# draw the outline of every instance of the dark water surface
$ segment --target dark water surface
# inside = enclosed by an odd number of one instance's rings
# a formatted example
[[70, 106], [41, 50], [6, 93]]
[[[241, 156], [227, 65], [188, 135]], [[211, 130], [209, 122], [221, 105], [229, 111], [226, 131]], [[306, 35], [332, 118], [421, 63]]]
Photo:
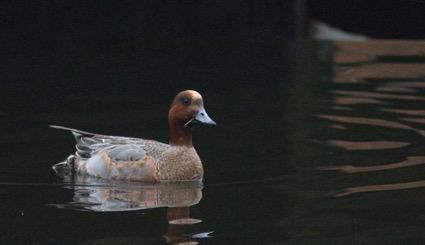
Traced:
[[[1, 152], [0, 157], [0, 238], [3, 243], [56, 244], [161, 244], [193, 241], [205, 244], [420, 244], [425, 241], [425, 213], [423, 189], [425, 185], [424, 122], [425, 83], [415, 78], [403, 79], [364, 79], [360, 82], [333, 83], [339, 68], [331, 66], [331, 44], [308, 43], [298, 46], [291, 42], [209, 42], [193, 44], [189, 40], [165, 43], [150, 43], [145, 46], [132, 43], [134, 50], [121, 50], [119, 46], [73, 49], [67, 54], [34, 54], [40, 59], [31, 61], [17, 57], [14, 64], [8, 65], [2, 86], [4, 102], [0, 107]], [[187, 184], [171, 185], [148, 185], [139, 183], [111, 182], [94, 179], [75, 179], [61, 180], [54, 175], [50, 166], [62, 160], [73, 151], [73, 138], [69, 133], [48, 128], [49, 124], [63, 125], [104, 134], [150, 138], [167, 142], [167, 109], [175, 93], [186, 88], [198, 89], [203, 95], [208, 113], [218, 123], [217, 127], [196, 128], [194, 143], [204, 163], [205, 173], [204, 186]]]

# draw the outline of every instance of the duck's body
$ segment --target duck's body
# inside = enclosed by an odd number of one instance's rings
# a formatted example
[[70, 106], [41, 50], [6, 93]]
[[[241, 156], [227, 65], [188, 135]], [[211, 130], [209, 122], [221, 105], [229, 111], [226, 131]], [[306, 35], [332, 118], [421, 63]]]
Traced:
[[[189, 90], [179, 93], [174, 100], [169, 113], [170, 137], [170, 145], [156, 141], [137, 138], [110, 136], [91, 133], [69, 128], [58, 126], [51, 127], [72, 131], [77, 141], [76, 147], [77, 151], [74, 155], [70, 155], [65, 162], [54, 166], [54, 169], [60, 167], [66, 167], [72, 169], [77, 174], [84, 174], [109, 179], [140, 181], [151, 182], [184, 181], [201, 181], [203, 177], [203, 170], [202, 163], [195, 149], [192, 144], [192, 133], [191, 126], [196, 120], [208, 124], [215, 124], [208, 116], [203, 107], [202, 98], [197, 92]], [[186, 99], [190, 99], [189, 105]]]

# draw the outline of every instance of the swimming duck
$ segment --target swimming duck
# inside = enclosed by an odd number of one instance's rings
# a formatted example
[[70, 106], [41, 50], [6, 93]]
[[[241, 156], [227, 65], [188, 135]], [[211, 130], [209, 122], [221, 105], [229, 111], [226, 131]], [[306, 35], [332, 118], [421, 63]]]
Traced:
[[177, 94], [170, 107], [168, 115], [169, 133], [169, 144], [167, 144], [152, 140], [136, 138], [102, 135], [60, 126], [50, 125], [54, 128], [71, 131], [76, 139], [76, 152], [68, 157], [64, 162], [52, 166], [56, 172], [64, 168], [70, 170], [76, 174], [83, 174], [108, 179], [153, 182], [188, 181], [202, 181], [203, 175], [203, 168], [202, 163], [192, 143], [192, 126], [197, 123], [214, 125], [216, 124], [208, 115], [204, 108], [202, 96], [194, 90], [186, 90]]

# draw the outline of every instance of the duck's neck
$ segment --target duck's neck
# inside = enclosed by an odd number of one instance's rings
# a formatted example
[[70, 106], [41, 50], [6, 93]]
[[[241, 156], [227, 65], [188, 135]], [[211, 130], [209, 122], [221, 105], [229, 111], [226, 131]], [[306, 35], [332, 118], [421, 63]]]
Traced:
[[183, 146], [192, 147], [192, 130], [189, 128], [185, 128], [183, 122], [176, 121], [174, 120], [170, 120], [169, 122], [169, 126], [170, 140], [169, 138], [170, 145], [175, 146]]

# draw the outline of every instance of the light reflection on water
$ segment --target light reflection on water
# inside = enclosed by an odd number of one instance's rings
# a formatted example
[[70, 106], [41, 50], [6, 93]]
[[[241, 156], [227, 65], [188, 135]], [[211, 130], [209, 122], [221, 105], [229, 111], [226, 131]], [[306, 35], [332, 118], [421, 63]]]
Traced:
[[390, 184], [374, 185], [362, 186], [350, 187], [346, 188], [341, 191], [334, 194], [333, 196], [336, 197], [340, 197], [347, 196], [353, 194], [363, 193], [367, 192], [386, 191], [402, 190], [416, 188], [424, 188], [425, 186], [425, 180], [420, 181], [408, 182]]
[[[382, 160], [377, 162], [370, 159], [358, 164], [331, 163], [327, 166], [318, 166], [317, 170], [328, 171], [337, 171], [341, 174], [362, 174], [373, 173], [378, 174], [383, 171], [396, 171], [400, 169], [418, 166], [425, 164], [425, 157], [417, 153], [410, 153], [409, 148], [417, 144], [417, 137], [411, 137], [408, 131], [416, 133], [421, 138], [425, 137], [425, 130], [421, 129], [424, 119], [425, 112], [423, 108], [425, 81], [418, 81], [423, 75], [423, 64], [382, 63], [368, 64], [359, 63], [346, 67], [339, 65], [332, 79], [334, 87], [330, 92], [332, 96], [331, 103], [332, 114], [319, 113], [317, 117], [330, 123], [328, 127], [341, 133], [332, 134], [333, 138], [319, 141], [330, 146], [338, 147], [345, 150], [345, 155], [349, 151], [354, 151], [356, 155], [376, 153], [382, 152]], [[335, 197], [342, 197], [358, 193], [409, 189], [425, 187], [425, 181], [420, 178], [412, 181], [409, 177], [410, 181], [397, 183], [397, 179], [387, 179], [385, 183], [369, 185], [365, 184], [356, 186], [346, 187], [339, 191], [333, 192]], [[404, 160], [388, 163], [389, 149], [404, 152]], [[346, 138], [361, 138], [361, 140], [346, 140]]]
[[388, 170], [413, 166], [421, 165], [425, 164], [425, 156], [409, 156], [406, 160], [399, 162], [387, 164], [378, 164], [371, 166], [355, 166], [351, 165], [333, 166], [326, 166], [320, 167], [317, 169], [324, 170], [337, 170], [346, 173], [355, 173], [370, 172]]

